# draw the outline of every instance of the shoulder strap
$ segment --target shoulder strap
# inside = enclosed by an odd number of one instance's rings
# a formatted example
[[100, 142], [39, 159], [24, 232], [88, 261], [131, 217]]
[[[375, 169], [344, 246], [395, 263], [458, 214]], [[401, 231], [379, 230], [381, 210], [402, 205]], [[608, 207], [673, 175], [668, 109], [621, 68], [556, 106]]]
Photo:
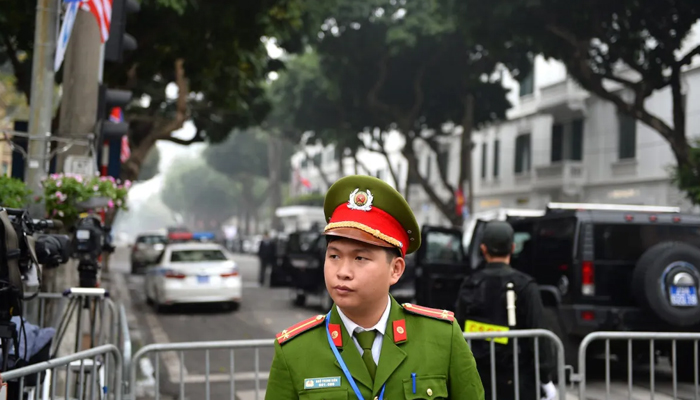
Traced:
[[442, 310], [420, 306], [409, 303], [405, 303], [401, 306], [408, 312], [414, 314], [432, 318], [449, 322], [454, 322], [454, 313], [450, 311], [446, 310]]
[[287, 342], [305, 332], [317, 326], [321, 325], [324, 321], [326, 316], [324, 315], [318, 315], [300, 322], [284, 330], [276, 335], [277, 340], [281, 345]]

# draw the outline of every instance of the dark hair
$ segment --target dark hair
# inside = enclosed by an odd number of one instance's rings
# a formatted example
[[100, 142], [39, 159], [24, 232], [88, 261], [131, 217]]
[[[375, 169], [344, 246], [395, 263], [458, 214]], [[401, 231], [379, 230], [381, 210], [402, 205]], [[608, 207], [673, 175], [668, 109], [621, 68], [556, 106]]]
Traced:
[[[399, 257], [397, 258], [402, 258], [403, 256], [399, 248], [393, 247], [382, 247], [386, 254], [387, 262], [392, 262], [394, 258]], [[343, 238], [341, 237], [328, 235], [325, 236], [327, 245], [334, 241]]]

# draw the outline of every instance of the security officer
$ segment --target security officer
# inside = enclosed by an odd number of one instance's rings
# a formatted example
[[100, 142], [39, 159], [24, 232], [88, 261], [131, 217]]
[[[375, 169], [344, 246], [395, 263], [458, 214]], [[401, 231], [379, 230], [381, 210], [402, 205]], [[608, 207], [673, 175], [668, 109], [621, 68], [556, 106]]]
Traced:
[[412, 211], [403, 197], [387, 183], [369, 176], [347, 176], [334, 183], [326, 194], [324, 210], [328, 223], [323, 230], [328, 239], [324, 268], [326, 288], [335, 302], [328, 314], [315, 316], [278, 333], [265, 399], [395, 399], [399, 398], [468, 400], [484, 398], [483, 389], [471, 351], [465, 340], [452, 312], [396, 302], [388, 289], [399, 280], [405, 269], [404, 256], [415, 251], [420, 247], [420, 231]]
[[[537, 283], [531, 276], [510, 267], [510, 258], [514, 248], [512, 227], [506, 222], [493, 221], [486, 224], [480, 248], [487, 263], [466, 278], [460, 288], [455, 308], [456, 319], [466, 332], [505, 331], [512, 329], [540, 329], [545, 328], [542, 317], [543, 308]], [[539, 340], [540, 380], [547, 383], [543, 385], [536, 381], [534, 343], [534, 339], [520, 339], [518, 343], [519, 398], [523, 400], [544, 398], [553, 399], [556, 395], [556, 389], [550, 378], [556, 364], [551, 340], [546, 339]], [[515, 398], [515, 374], [512, 339], [504, 338], [495, 338], [496, 364], [496, 396], [499, 400]], [[474, 340], [472, 346], [484, 388], [486, 400], [492, 398], [492, 382], [490, 353], [491, 345], [488, 341]], [[508, 289], [515, 293], [515, 325], [509, 322], [507, 305]]]

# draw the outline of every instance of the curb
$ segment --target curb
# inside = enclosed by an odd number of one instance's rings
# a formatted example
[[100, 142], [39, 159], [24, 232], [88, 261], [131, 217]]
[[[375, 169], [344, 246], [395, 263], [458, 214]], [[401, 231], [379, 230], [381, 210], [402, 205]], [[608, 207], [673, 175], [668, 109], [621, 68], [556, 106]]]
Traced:
[[[132, 350], [132, 356], [144, 345], [143, 334], [139, 321], [133, 308], [129, 292], [129, 288], [123, 273], [114, 271], [116, 272], [109, 272], [110, 292], [110, 297], [116, 302], [124, 305], [126, 313]], [[139, 360], [139, 375], [136, 380], [135, 387], [131, 388], [134, 398], [147, 397], [152, 398], [155, 394], [155, 387], [154, 368], [149, 358], [146, 357]]]

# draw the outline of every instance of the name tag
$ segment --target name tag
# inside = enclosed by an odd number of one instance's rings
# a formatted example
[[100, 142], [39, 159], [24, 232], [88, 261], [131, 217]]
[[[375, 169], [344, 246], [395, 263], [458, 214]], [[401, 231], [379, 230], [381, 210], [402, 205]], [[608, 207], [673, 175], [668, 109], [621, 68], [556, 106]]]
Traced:
[[[464, 332], [467, 333], [495, 332], [508, 332], [509, 328], [504, 326], [494, 325], [475, 321], [467, 320], [465, 324], [465, 328]], [[494, 342], [501, 344], [507, 345], [509, 337], [493, 337]], [[484, 340], [490, 341], [492, 339], [488, 338]]]
[[314, 389], [335, 387], [339, 387], [341, 382], [341, 377], [326, 377], [324, 378], [308, 378], [304, 380], [304, 389]]

